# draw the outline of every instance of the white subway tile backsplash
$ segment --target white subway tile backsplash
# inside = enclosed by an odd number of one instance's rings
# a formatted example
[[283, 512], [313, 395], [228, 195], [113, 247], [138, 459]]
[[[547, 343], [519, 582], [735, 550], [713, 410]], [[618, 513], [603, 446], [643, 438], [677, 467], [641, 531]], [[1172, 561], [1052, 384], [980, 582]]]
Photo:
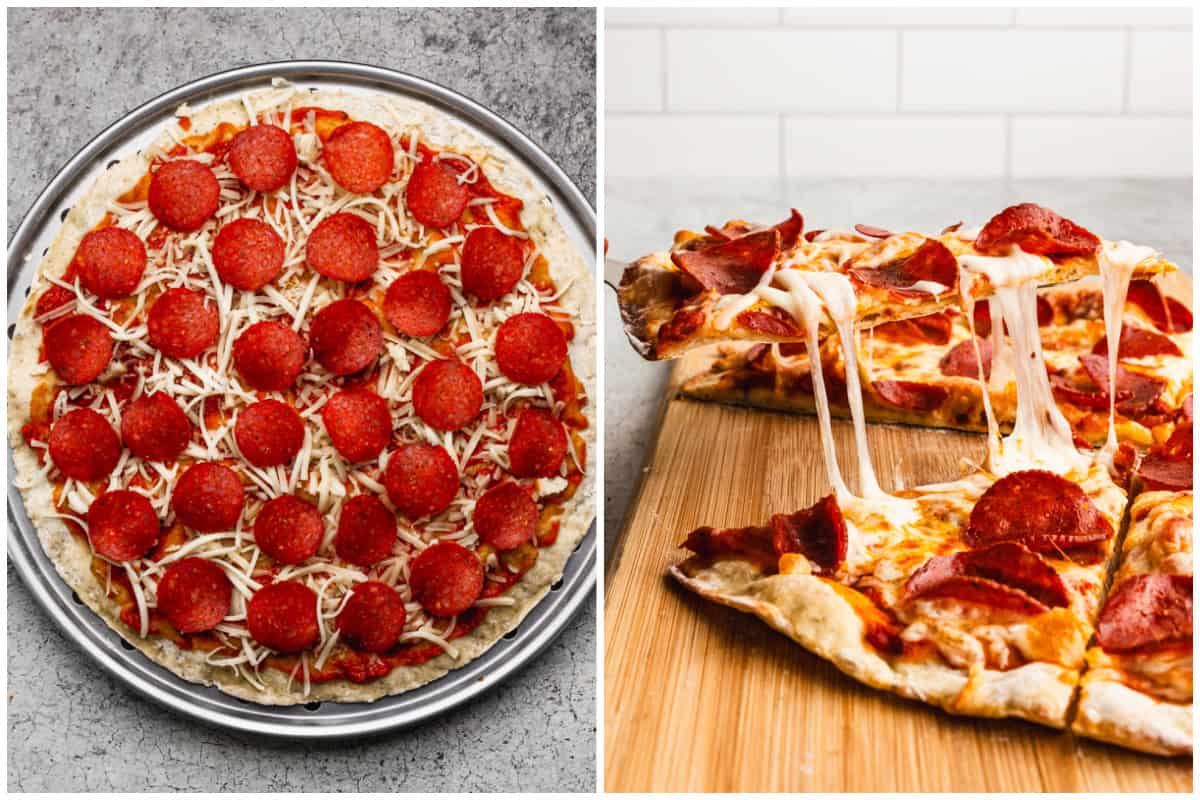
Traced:
[[1190, 32], [1134, 31], [1132, 43], [1129, 112], [1186, 112], [1191, 111], [1192, 37]]
[[666, 48], [667, 70], [667, 109], [674, 111], [894, 111], [896, 103], [896, 59], [897, 33], [890, 31], [717, 30], [668, 30]]
[[1125, 33], [1118, 31], [903, 31], [902, 36], [902, 64], [901, 111], [980, 111], [1115, 112], [1121, 109], [1124, 77]]
[[1191, 10], [1187, 8], [1089, 7], [1057, 8], [1016, 8], [1016, 24], [1024, 26], [1048, 26], [1086, 28], [1111, 26], [1115, 27], [1134, 26], [1156, 27], [1171, 26], [1186, 27], [1191, 25]]
[[999, 115], [959, 117], [924, 115], [913, 117], [881, 116], [854, 116], [828, 117], [803, 115], [788, 117], [785, 129], [785, 166], [788, 177], [872, 177], [917, 176], [929, 178], [960, 177], [1002, 177], [1005, 173], [1005, 119]]
[[1012, 123], [1011, 159], [1013, 177], [1071, 177], [1082, 176], [1165, 177], [1191, 175], [1191, 120], [1187, 118], [1159, 117], [1065, 116], [1040, 117], [1015, 117]]
[[795, 7], [783, 10], [784, 25], [795, 25], [891, 27], [992, 26], [1005, 26], [1011, 23], [1013, 11], [1007, 8], [897, 8], [891, 7], [857, 8], [824, 7], [818, 8]]
[[605, 133], [606, 175], [613, 177], [775, 177], [781, 174], [779, 120], [775, 115], [608, 114]]
[[605, 84], [607, 108], [613, 111], [661, 111], [663, 98], [661, 32], [657, 30], [613, 30], [606, 34]]
[[735, 7], [715, 8], [605, 8], [605, 25], [620, 26], [695, 27], [717, 25], [734, 26], [777, 25], [780, 17], [780, 10], [776, 8], [741, 8]]

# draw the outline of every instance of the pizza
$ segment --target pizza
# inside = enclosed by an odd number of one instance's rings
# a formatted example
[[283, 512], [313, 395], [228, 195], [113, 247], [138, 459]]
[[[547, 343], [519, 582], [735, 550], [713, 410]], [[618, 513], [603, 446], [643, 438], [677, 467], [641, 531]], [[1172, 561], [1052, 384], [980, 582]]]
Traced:
[[[814, 353], [806, 369], [831, 493], [814, 504], [734, 527], [704, 526], [685, 535], [685, 556], [668, 571], [684, 587], [718, 603], [749, 612], [862, 683], [959, 714], [1020, 718], [1156, 753], [1190, 752], [1191, 678], [1190, 520], [1175, 502], [1170, 524], [1154, 514], [1144, 538], [1122, 529], [1131, 498], [1191, 493], [1190, 402], [1182, 399], [1163, 440], [1146, 454], [1117, 435], [1119, 416], [1147, 421], [1128, 406], [1130, 374], [1152, 379], [1137, 367], [1137, 331], [1174, 343], [1171, 321], [1158, 326], [1137, 300], [1151, 291], [1138, 281], [1172, 267], [1149, 248], [1102, 240], [1082, 226], [1030, 203], [1006, 208], [953, 248], [942, 239], [859, 229], [881, 240], [858, 253], [944, 244], [952, 258], [935, 272], [905, 267], [917, 253], [884, 262], [885, 279], [856, 274], [856, 254], [833, 268], [822, 249], [792, 249], [779, 269], [724, 255], [719, 271], [734, 292], [705, 287], [698, 302], [720, 324], [662, 347], [662, 333], [652, 334], [644, 355], [673, 355], [717, 334], [727, 343], [752, 337], [742, 316], [747, 308], [785, 320], [795, 334], [757, 337], [783, 360]], [[958, 380], [975, 384], [986, 448], [956, 481], [887, 491], [876, 478], [866, 431], [867, 397], [878, 392], [877, 371], [896, 383], [907, 379], [885, 371], [922, 369], [873, 354], [871, 338], [915, 340], [921, 366], [946, 359], [956, 326], [966, 347], [958, 349]], [[1057, 394], [1066, 385], [1093, 395], [1104, 429], [1095, 448], [1073, 428]], [[849, 464], [838, 463], [830, 417], [838, 405], [850, 416], [856, 448]], [[1078, 287], [1039, 296], [1038, 288], [1092, 272], [1099, 274], [1098, 296], [1085, 301]], [[1076, 373], [1059, 375], [1051, 353], [1068, 350], [1094, 385], [1076, 385]], [[919, 290], [945, 307], [913, 309], [914, 285], [923, 281], [936, 284]], [[708, 231], [708, 238], [735, 241], [768, 228], [737, 234], [728, 227]], [[932, 406], [907, 421], [941, 424]], [[1163, 710], [1132, 725], [1128, 718], [1150, 706]], [[1107, 341], [1129, 359], [1107, 358]], [[673, 260], [689, 276], [698, 262]], [[859, 329], [887, 325], [882, 338]], [[976, 316], [977, 300], [986, 295], [986, 312]], [[824, 367], [841, 362], [841, 375]]]
[[[971, 323], [954, 307], [922, 317], [881, 324], [859, 332], [855, 338], [865, 414], [869, 420], [978, 431], [987, 431], [974, 347], [978, 347], [991, 404], [1002, 431], [1011, 430], [1016, 405], [1015, 382], [991, 382], [991, 356], [999, 333], [991, 328], [988, 303], [978, 303]], [[1146, 448], [1167, 440], [1178, 423], [1191, 421], [1192, 373], [1192, 315], [1187, 306], [1146, 279], [1130, 283], [1120, 341], [1117, 374], [1116, 432], [1118, 440]], [[1102, 444], [1107, 434], [1107, 361], [1109, 350], [1105, 331], [1100, 287], [1086, 280], [1041, 290], [1037, 303], [1039, 334], [1055, 400], [1077, 436], [1093, 444]], [[699, 373], [681, 383], [680, 392], [685, 397], [803, 413], [816, 413], [808, 351], [802, 342], [719, 345]], [[848, 417], [844, 358], [837, 337], [828, 337], [821, 342], [822, 371], [833, 416]]]
[[69, 212], [39, 266], [11, 341], [9, 423], [17, 486], [46, 553], [76, 595], [132, 645], [179, 676], [253, 702], [367, 701], [410, 690], [474, 659], [516, 626], [559, 577], [593, 518], [593, 278], [546, 199], [521, 165], [435, 108], [396, 95], [306, 91], [277, 80], [270, 87], [196, 109], [185, 107], [151, 145], [114, 163]]
[[[854, 287], [852, 312], [842, 315], [861, 328], [933, 314], [958, 304], [961, 295], [973, 300], [989, 297], [993, 289], [986, 273], [974, 277], [967, 286], [959, 286], [956, 259], [965, 256], [996, 256], [1018, 242], [1027, 247], [1046, 286], [1100, 273], [1101, 240], [1088, 230], [1044, 207], [1029, 203], [1007, 209], [980, 228], [968, 229], [953, 224], [937, 235], [914, 232], [899, 233], [860, 224], [852, 231], [824, 230], [803, 231], [804, 217], [794, 208], [786, 221], [764, 228], [738, 219], [720, 227], [708, 226], [704, 234], [683, 230], [676, 233], [673, 249], [639, 258], [624, 269], [617, 294], [627, 338], [639, 353], [650, 359], [670, 358], [702, 345], [739, 340], [755, 342], [804, 342], [806, 334], [797, 323], [800, 305], [812, 303], [808, 295], [795, 287], [828, 285], [832, 274], [849, 278]], [[1176, 269], [1152, 253], [1134, 267], [1135, 277], [1146, 278]], [[817, 325], [832, 325], [832, 318], [807, 312]]]

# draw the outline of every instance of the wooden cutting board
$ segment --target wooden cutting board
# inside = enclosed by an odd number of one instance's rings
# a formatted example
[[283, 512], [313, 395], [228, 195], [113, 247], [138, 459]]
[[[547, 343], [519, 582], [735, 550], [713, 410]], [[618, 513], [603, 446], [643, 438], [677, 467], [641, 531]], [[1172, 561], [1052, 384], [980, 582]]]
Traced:
[[[701, 355], [685, 357], [674, 371], [659, 435], [624, 530], [606, 570], [605, 670], [605, 788], [609, 791], [770, 791], [1187, 792], [1192, 787], [1191, 758], [1166, 759], [1139, 754], [1029, 723], [959, 717], [862, 686], [749, 615], [713, 604], [679, 588], [665, 571], [685, 555], [676, 546], [693, 527], [760, 524], [774, 512], [803, 508], [829, 492], [815, 417], [733, 408], [675, 398], [675, 386], [694, 372]], [[979, 461], [985, 447], [981, 435], [890, 425], [869, 425], [870, 447], [884, 489], [958, 478], [963, 458]], [[853, 435], [849, 422], [833, 421], [840, 464], [853, 465]]]

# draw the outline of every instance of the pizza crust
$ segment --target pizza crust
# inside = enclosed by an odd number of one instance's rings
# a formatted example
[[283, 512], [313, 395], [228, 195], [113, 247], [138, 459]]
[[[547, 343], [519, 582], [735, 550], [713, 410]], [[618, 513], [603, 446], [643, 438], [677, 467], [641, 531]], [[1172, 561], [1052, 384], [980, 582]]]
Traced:
[[1163, 755], [1179, 755], [1192, 753], [1192, 705], [1165, 702], [1132, 689], [1117, 681], [1088, 675], [1084, 679], [1077, 712], [1071, 728], [1075, 733], [1148, 753]]
[[[39, 361], [40, 337], [33, 317], [37, 298], [47, 275], [62, 276], [83, 236], [103, 218], [108, 202], [129, 190], [150, 166], [145, 148], [113, 165], [71, 209], [50, 249], [41, 262], [14, 331], [10, 351], [8, 419], [16, 482], [24, 498], [26, 510], [43, 546], [62, 578], [100, 618], [148, 657], [188, 681], [216, 687], [230, 695], [261, 704], [286, 705], [318, 701], [367, 702], [417, 688], [478, 657], [518, 625], [561, 576], [568, 558], [586, 535], [594, 517], [594, 483], [589, 470], [572, 498], [565, 503], [555, 544], [540, 550], [536, 565], [507, 594], [516, 604], [491, 608], [479, 627], [453, 641], [461, 656], [456, 660], [445, 654], [415, 667], [398, 667], [382, 678], [364, 685], [341, 679], [313, 685], [306, 695], [300, 682], [272, 669], [262, 671], [263, 691], [226, 669], [207, 664], [202, 653], [183, 649], [164, 638], [143, 638], [118, 619], [120, 610], [91, 572], [91, 550], [85, 541], [73, 535], [54, 513], [51, 484], [40, 475], [37, 453], [25, 443], [20, 429], [29, 418], [31, 394], [37, 383], [31, 370]], [[572, 246], [547, 197], [538, 192], [533, 178], [524, 168], [492, 151], [472, 132], [423, 103], [405, 98], [387, 97], [398, 117], [369, 97], [331, 91], [297, 92], [295, 104], [342, 110], [357, 119], [395, 126], [398, 122], [420, 124], [424, 135], [441, 145], [450, 146], [484, 163], [493, 186], [524, 201], [522, 220], [549, 263], [551, 275], [559, 287], [570, 284], [558, 301], [576, 320], [576, 335], [570, 345], [571, 364], [590, 399], [595, 397], [595, 363], [594, 278], [583, 256]], [[191, 116], [189, 135], [206, 132], [222, 121], [244, 124], [249, 119], [241, 99], [224, 101], [195, 111], [183, 107], [176, 113]], [[587, 468], [594, 464], [595, 425], [579, 432], [587, 444]], [[273, 89], [248, 95], [253, 106], [287, 90]], [[154, 143], [167, 149], [176, 142], [165, 130]]]
[[863, 624], [852, 606], [823, 581], [810, 575], [785, 574], [765, 576], [746, 561], [721, 560], [708, 565], [693, 558], [669, 569], [670, 574], [685, 587], [707, 599], [753, 614], [814, 654], [833, 663], [842, 672], [870, 686], [939, 707], [953, 714], [998, 718], [1015, 716], [1057, 728], [1064, 727], [1078, 671], [1046, 663], [1031, 663], [1005, 672], [983, 669], [970, 672], [939, 663], [888, 663], [863, 642]]

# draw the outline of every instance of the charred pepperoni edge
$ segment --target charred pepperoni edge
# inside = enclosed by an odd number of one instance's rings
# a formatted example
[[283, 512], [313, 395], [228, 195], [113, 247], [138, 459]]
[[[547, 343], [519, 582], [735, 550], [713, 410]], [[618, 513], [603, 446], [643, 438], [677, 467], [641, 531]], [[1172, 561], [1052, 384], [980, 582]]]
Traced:
[[767, 229], [694, 251], [676, 251], [671, 254], [672, 261], [703, 290], [714, 290], [721, 294], [744, 294], [754, 287], [781, 252], [781, 237], [778, 230]]
[[773, 309], [768, 309], [762, 311], [754, 310], [742, 312], [737, 318], [737, 322], [746, 329], [773, 336], [796, 336], [800, 334], [799, 328], [792, 319], [783, 312]]
[[[1144, 408], [1155, 401], [1165, 389], [1166, 381], [1142, 373], [1126, 369], [1118, 364], [1116, 368], [1116, 404], [1126, 410], [1138, 410]], [[1108, 394], [1108, 357], [1086, 354], [1078, 357], [1082, 366], [1103, 397], [1107, 406]]]
[[[1124, 323], [1120, 332], [1117, 356], [1119, 360], [1157, 355], [1182, 356], [1182, 352], [1176, 343], [1164, 334]], [[1109, 352], [1108, 338], [1104, 336], [1093, 346], [1092, 354], [1108, 356]]]
[[1158, 330], [1168, 333], [1178, 333], [1190, 331], [1193, 327], [1193, 314], [1187, 307], [1174, 298], [1164, 294], [1155, 283], [1149, 280], [1133, 280], [1128, 286], [1127, 303], [1132, 304], [1144, 311]]
[[773, 230], [779, 232], [781, 248], [785, 251], [795, 246], [803, 234], [804, 222], [803, 215], [792, 207], [789, 218], [770, 227], [762, 227], [746, 224], [738, 224], [728, 223], [720, 228], [713, 226], [706, 226], [705, 230], [712, 238], [723, 241], [729, 241], [762, 230]]
[[862, 224], [855, 224], [854, 229], [861, 235], [871, 238], [885, 239], [894, 235], [892, 231], [874, 226]]
[[952, 337], [953, 327], [952, 313], [949, 310], [923, 316], [879, 324], [871, 330], [871, 336], [889, 341], [907, 344], [924, 344], [943, 345], [948, 344]]

